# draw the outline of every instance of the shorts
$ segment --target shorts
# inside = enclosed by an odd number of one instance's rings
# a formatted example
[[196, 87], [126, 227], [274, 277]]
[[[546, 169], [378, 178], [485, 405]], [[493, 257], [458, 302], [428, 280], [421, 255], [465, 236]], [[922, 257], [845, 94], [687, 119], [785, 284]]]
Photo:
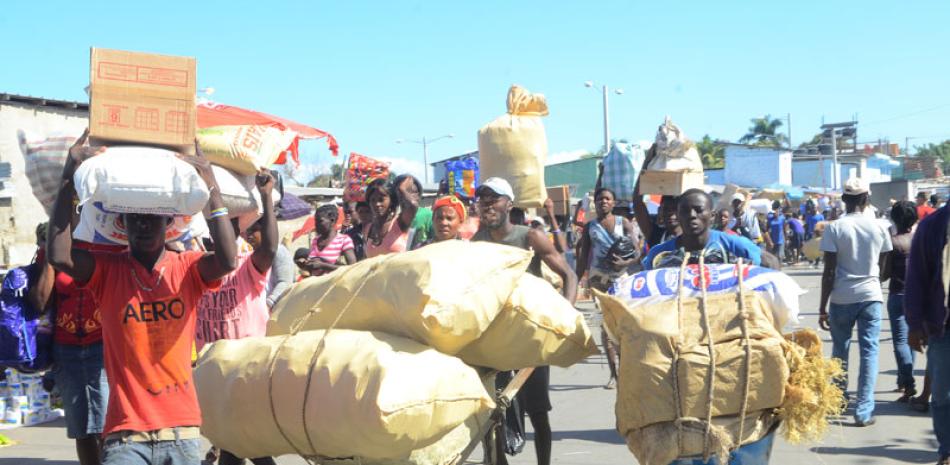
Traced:
[[54, 356], [55, 364], [52, 370], [55, 382], [55, 388], [60, 394], [64, 406], [67, 437], [71, 439], [82, 439], [102, 433], [105, 419], [109, 392], [103, 358], [103, 347], [102, 342], [88, 345], [76, 345], [54, 344]]
[[[550, 381], [549, 377], [550, 369], [547, 365], [540, 367], [536, 367], [534, 371], [520, 389], [517, 394], [517, 400], [524, 410], [529, 416], [536, 413], [545, 413], [552, 410], [549, 393], [549, 385]], [[513, 372], [508, 371], [500, 372], [496, 375], [496, 389], [502, 389], [510, 382], [513, 377]]]

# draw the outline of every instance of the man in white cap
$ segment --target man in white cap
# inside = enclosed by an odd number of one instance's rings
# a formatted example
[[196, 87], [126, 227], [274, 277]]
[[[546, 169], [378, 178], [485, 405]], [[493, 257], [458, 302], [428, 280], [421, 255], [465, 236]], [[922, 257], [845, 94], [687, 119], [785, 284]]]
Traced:
[[857, 324], [860, 353], [860, 363], [857, 396], [854, 413], [855, 425], [861, 427], [874, 424], [874, 390], [878, 369], [879, 339], [883, 299], [880, 282], [880, 265], [884, 260], [884, 255], [893, 249], [889, 233], [880, 223], [863, 214], [869, 203], [870, 190], [867, 182], [859, 178], [852, 178], [845, 182], [842, 198], [846, 208], [846, 214], [825, 228], [819, 247], [824, 254], [824, 269], [821, 287], [820, 316], [819, 323], [822, 328], [831, 332], [833, 344], [832, 356], [840, 360], [845, 368], [846, 376], [840, 382], [843, 390], [847, 390], [847, 365], [853, 327]]
[[[562, 294], [573, 304], [576, 298], [577, 279], [564, 258], [541, 230], [511, 223], [509, 217], [515, 196], [511, 185], [503, 178], [493, 177], [484, 181], [476, 191], [481, 227], [471, 240], [492, 242], [532, 250], [535, 255], [527, 271], [540, 277], [542, 262], [561, 277], [563, 283]], [[548, 416], [551, 406], [548, 393], [549, 381], [549, 366], [536, 368], [518, 393], [517, 399], [530, 418], [535, 434], [534, 439], [538, 465], [550, 465], [552, 436]], [[505, 448], [505, 434], [500, 434], [496, 445], [499, 465], [506, 465]], [[511, 377], [510, 371], [497, 374], [496, 383], [503, 387]]]

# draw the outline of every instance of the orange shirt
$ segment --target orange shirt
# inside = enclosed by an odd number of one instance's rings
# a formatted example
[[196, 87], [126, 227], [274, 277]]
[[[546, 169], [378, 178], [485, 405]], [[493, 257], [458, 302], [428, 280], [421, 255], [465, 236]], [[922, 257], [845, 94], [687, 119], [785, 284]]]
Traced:
[[119, 431], [148, 431], [177, 426], [201, 426], [201, 415], [192, 378], [191, 355], [196, 326], [197, 304], [204, 292], [220, 285], [220, 281], [209, 284], [203, 283], [196, 264], [204, 253], [197, 251], [179, 253], [166, 250], [151, 273], [127, 253], [93, 252], [97, 267], [86, 286], [100, 302], [105, 364], [110, 390], [104, 435]]

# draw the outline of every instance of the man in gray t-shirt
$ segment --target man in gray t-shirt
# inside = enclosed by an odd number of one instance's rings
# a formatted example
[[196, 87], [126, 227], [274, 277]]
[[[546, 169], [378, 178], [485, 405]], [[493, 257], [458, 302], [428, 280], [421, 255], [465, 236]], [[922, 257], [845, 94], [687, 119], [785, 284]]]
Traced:
[[[854, 326], [858, 325], [858, 340], [860, 348], [860, 364], [855, 419], [855, 426], [866, 426], [874, 423], [874, 389], [878, 368], [879, 339], [883, 298], [880, 282], [880, 266], [884, 254], [892, 250], [890, 235], [881, 224], [863, 213], [869, 202], [870, 193], [867, 183], [860, 179], [852, 178], [845, 183], [842, 199], [846, 206], [847, 214], [826, 226], [819, 247], [824, 253], [824, 271], [821, 285], [820, 324], [822, 328], [831, 332], [833, 343], [832, 356], [841, 361], [847, 375], [848, 354]], [[839, 382], [844, 391], [847, 387], [847, 376]]]

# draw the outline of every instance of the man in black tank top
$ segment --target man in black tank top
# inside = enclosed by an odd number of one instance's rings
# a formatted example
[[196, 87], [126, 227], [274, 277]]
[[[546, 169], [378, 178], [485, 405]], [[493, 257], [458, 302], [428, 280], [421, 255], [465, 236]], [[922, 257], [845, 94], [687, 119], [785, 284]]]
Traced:
[[[537, 276], [541, 276], [541, 262], [545, 263], [549, 268], [560, 276], [564, 284], [562, 290], [563, 296], [573, 304], [576, 298], [577, 284], [576, 275], [570, 269], [563, 255], [558, 253], [552, 242], [540, 231], [521, 225], [514, 225], [510, 222], [509, 213], [513, 206], [514, 197], [513, 190], [506, 180], [496, 177], [487, 179], [477, 190], [479, 214], [481, 222], [479, 231], [473, 236], [472, 241], [487, 241], [532, 250], [535, 254], [528, 271]], [[537, 367], [519, 392], [517, 398], [528, 414], [535, 432], [534, 436], [538, 465], [550, 465], [551, 449], [551, 430], [548, 416], [551, 406], [548, 394], [549, 380], [549, 367]], [[499, 465], [507, 465], [505, 453], [505, 435], [500, 434], [496, 443]], [[496, 383], [504, 385], [511, 379], [511, 372], [501, 372], [496, 378]]]

